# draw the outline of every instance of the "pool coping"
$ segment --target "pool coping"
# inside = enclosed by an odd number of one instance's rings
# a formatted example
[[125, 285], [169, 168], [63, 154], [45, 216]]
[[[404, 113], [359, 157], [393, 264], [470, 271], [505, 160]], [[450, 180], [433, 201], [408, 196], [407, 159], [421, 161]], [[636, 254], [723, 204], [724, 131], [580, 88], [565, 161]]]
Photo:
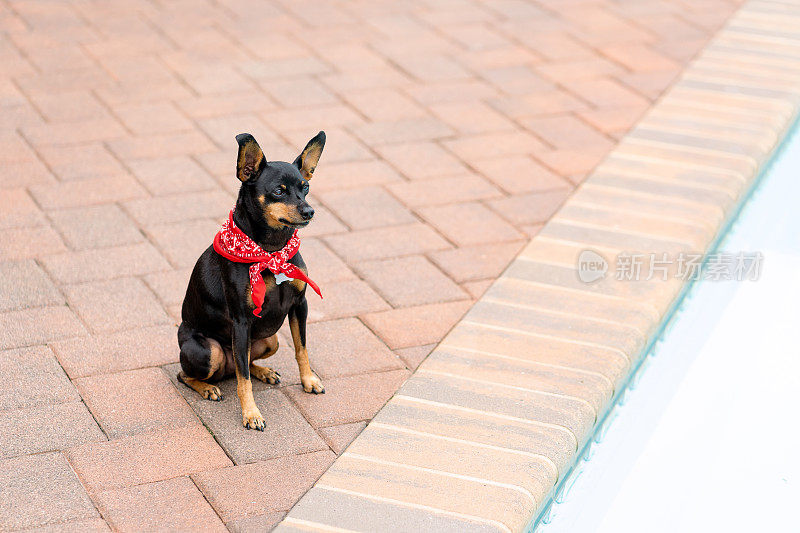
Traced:
[[[278, 525], [276, 531], [429, 530], [524, 531], [548, 503], [660, 329], [688, 284], [682, 279], [617, 280], [609, 259], [622, 253], [689, 254], [708, 251], [722, 233], [797, 115], [800, 104], [800, 30], [800, 7], [772, 0], [747, 0], [659, 100], [574, 193], [352, 443]], [[591, 250], [607, 262], [606, 276], [588, 283], [579, 280], [575, 263], [583, 250]], [[643, 257], [642, 272], [651, 264]]]

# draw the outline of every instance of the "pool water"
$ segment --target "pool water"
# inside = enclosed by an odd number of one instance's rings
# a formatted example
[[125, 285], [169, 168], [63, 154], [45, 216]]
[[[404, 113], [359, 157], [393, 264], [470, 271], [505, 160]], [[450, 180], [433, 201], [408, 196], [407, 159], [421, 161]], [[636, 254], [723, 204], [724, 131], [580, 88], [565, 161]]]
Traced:
[[733, 253], [761, 251], [763, 257], [758, 281], [699, 281], [693, 285], [619, 401], [596, 434], [591, 446], [566, 480], [555, 500], [535, 524], [537, 533], [625, 532], [800, 531], [800, 444], [800, 294], [800, 134], [795, 133], [788, 138], [717, 249]]

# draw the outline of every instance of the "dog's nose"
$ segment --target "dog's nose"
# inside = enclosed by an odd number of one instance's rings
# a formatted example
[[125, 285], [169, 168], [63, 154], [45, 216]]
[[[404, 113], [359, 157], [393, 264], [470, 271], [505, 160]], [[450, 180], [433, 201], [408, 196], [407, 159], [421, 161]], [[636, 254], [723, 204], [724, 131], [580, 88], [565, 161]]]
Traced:
[[298, 209], [299, 213], [304, 220], [309, 220], [313, 217], [315, 212], [313, 208], [311, 206], [305, 205], [307, 206], [303, 206]]

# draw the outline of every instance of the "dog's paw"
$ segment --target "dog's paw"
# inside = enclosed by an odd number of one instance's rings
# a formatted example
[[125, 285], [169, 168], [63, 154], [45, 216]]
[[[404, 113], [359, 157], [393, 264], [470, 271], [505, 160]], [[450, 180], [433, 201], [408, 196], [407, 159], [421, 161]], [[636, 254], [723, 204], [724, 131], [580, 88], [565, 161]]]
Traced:
[[308, 393], [319, 394], [324, 394], [325, 390], [323, 385], [320, 379], [316, 376], [312, 374], [312, 375], [305, 377], [301, 376], [301, 381], [304, 391]]
[[212, 401], [223, 401], [223, 396], [219, 388], [215, 386], [211, 385], [205, 388], [201, 394], [203, 398]]
[[245, 413], [243, 413], [243, 426], [248, 429], [254, 429], [260, 431], [264, 431], [265, 427], [265, 421], [261, 414], [257, 408], [253, 410]]
[[252, 376], [268, 384], [278, 384], [281, 382], [281, 378], [280, 374], [269, 367], [251, 364], [250, 370], [251, 376]]

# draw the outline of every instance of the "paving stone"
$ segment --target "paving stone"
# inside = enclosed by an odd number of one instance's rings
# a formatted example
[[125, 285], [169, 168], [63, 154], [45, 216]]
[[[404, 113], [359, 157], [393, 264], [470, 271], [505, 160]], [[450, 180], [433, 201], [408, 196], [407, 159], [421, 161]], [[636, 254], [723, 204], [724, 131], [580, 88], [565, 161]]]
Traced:
[[144, 226], [176, 222], [201, 218], [225, 218], [235, 203], [233, 197], [221, 191], [208, 191], [134, 200], [123, 203], [125, 209], [137, 223]]
[[92, 441], [103, 441], [107, 439], [84, 404], [78, 400], [66, 403], [0, 411], [0, 457], [5, 458], [51, 451], [61, 450]]
[[169, 102], [141, 103], [115, 106], [115, 112], [122, 122], [132, 131], [138, 135], [159, 134], [183, 131], [192, 129], [192, 123], [186, 118]]
[[26, 190], [22, 188], [5, 189], [0, 197], [0, 228], [22, 227], [43, 225], [47, 221], [36, 204], [35, 204]]
[[498, 277], [520, 250], [523, 245], [523, 241], [514, 241], [516, 242], [465, 247], [429, 253], [429, 256], [433, 262], [454, 280], [459, 283], [472, 280], [479, 280]]
[[323, 240], [339, 255], [351, 264], [362, 261], [423, 253], [432, 250], [445, 249], [451, 247], [441, 236], [425, 224], [416, 223], [414, 224], [372, 229], [325, 237]]
[[116, 280], [69, 286], [65, 288], [69, 305], [95, 332], [111, 332], [145, 326], [168, 323], [169, 319], [161, 306], [152, 294], [141, 281], [135, 278], [121, 278]]
[[0, 364], [3, 373], [14, 386], [3, 393], [0, 405], [7, 409], [34, 407], [40, 405], [79, 400], [79, 396], [50, 350], [45, 347], [39, 346], [12, 350], [0, 351]]
[[489, 206], [502, 217], [516, 225], [543, 223], [549, 220], [572, 192], [568, 188], [559, 190], [527, 194], [489, 201]]
[[136, 244], [47, 255], [41, 258], [41, 263], [57, 282], [70, 284], [128, 276], [136, 276], [169, 269], [169, 265], [158, 251], [148, 241]]
[[318, 194], [327, 207], [333, 211], [340, 219], [353, 229], [363, 229], [412, 223], [417, 221], [410, 211], [384, 190], [378, 187], [323, 192]]
[[511, 195], [517, 195], [529, 192], [538, 192], [567, 189], [571, 189], [571, 184], [567, 181], [549, 170], [529, 157], [516, 155], [491, 159], [472, 160], [470, 164], [496, 185]]
[[197, 219], [183, 222], [159, 225], [147, 226], [144, 230], [152, 242], [156, 245], [172, 264], [179, 268], [190, 268], [194, 266], [202, 253], [213, 243], [214, 237], [220, 228], [220, 224], [215, 220], [203, 219]]
[[49, 217], [70, 248], [75, 250], [132, 244], [144, 241], [144, 236], [125, 213], [117, 206], [112, 204], [83, 208], [62, 210], [49, 213]]
[[159, 368], [146, 368], [111, 374], [105, 374], [76, 379], [74, 383], [87, 406], [106, 434], [112, 439], [158, 430], [198, 425], [199, 421], [187, 404]]
[[565, 86], [571, 91], [590, 103], [599, 108], [618, 107], [639, 107], [643, 110], [647, 109], [651, 104], [648, 99], [629, 89], [614, 80], [601, 78], [593, 80], [583, 80], [564, 82]]
[[371, 288], [364, 282], [360, 280], [351, 280], [327, 285], [322, 288], [323, 299], [319, 299], [315, 294], [307, 296], [309, 303], [309, 321], [329, 320], [357, 315], [362, 313], [366, 313], [388, 309], [389, 305]]
[[439, 120], [433, 119], [403, 119], [405, 120], [372, 122], [353, 128], [354, 133], [361, 139], [373, 145], [403, 143], [419, 141], [428, 141], [448, 137], [453, 134], [453, 130]]
[[[490, 99], [488, 103], [494, 108], [508, 116], [517, 120], [523, 120], [540, 116], [545, 109], [549, 115], [571, 113], [590, 108], [586, 103], [564, 90], [557, 89], [552, 91], [530, 94], [522, 96], [510, 96]], [[540, 138], [539, 143], [543, 142]]]
[[355, 318], [342, 319], [311, 323], [308, 327], [307, 341], [312, 367], [323, 379], [340, 376], [390, 370], [403, 368], [403, 365], [384, 343]]
[[392, 349], [397, 349], [439, 342], [442, 338], [463, 315], [470, 305], [470, 301], [462, 301], [403, 308], [367, 314], [361, 316], [364, 323], [373, 331]]
[[60, 453], [55, 452], [7, 459], [0, 462], [0, 483], [3, 487], [4, 496], [0, 501], [0, 527], [5, 530], [16, 530], [40, 526], [51, 523], [98, 517], [98, 513], [69, 464]]
[[[337, 128], [326, 128], [327, 139], [323, 159], [323, 169], [325, 165], [360, 160], [371, 160], [375, 156], [365, 146], [362, 142], [346, 130]], [[307, 143], [312, 132], [306, 127], [292, 131], [287, 131], [283, 134], [288, 138], [294, 149], [290, 149], [285, 157], [286, 160], [292, 161]]]
[[293, 107], [303, 107], [311, 105], [328, 105], [338, 103], [338, 98], [317, 81], [310, 77], [306, 77], [295, 80], [271, 80], [260, 82], [259, 85], [276, 101], [283, 106], [290, 108]]
[[[163, 135], [159, 134], [136, 137], [127, 137], [108, 141], [107, 145], [111, 151], [121, 159], [126, 160], [136, 160], [174, 156], [178, 153], [193, 154], [203, 154], [213, 151], [215, 147], [206, 136], [196, 131], [187, 131]], [[184, 102], [178, 102], [180, 106]]]
[[218, 516], [188, 476], [177, 478], [110, 491], [99, 492], [95, 497], [99, 508], [111, 526], [120, 531], [190, 530], [217, 531], [223, 532], [227, 530]]
[[356, 271], [368, 282], [394, 307], [401, 307], [465, 299], [469, 296], [424, 257], [415, 255], [404, 257], [358, 263], [355, 267]]
[[73, 379], [98, 374], [110, 373], [161, 365], [178, 361], [179, 351], [177, 341], [177, 330], [175, 326], [165, 325], [138, 328], [89, 337], [80, 337], [72, 339], [50, 342], [49, 344], [65, 371]]
[[290, 456], [252, 464], [214, 470], [197, 474], [192, 477], [207, 499], [225, 522], [246, 518], [289, 509], [294, 503], [316, 480], [336, 457], [330, 450], [310, 453]]
[[381, 89], [373, 89], [368, 91], [350, 92], [342, 95], [352, 107], [372, 121], [395, 120], [418, 117], [422, 118], [428, 116], [427, 112], [412, 100], [396, 90], [385, 88]]
[[394, 143], [383, 146], [379, 146], [375, 148], [378, 153], [408, 178], [414, 180], [440, 177], [450, 175], [459, 175], [467, 172], [466, 167], [455, 157], [443, 149], [438, 144], [431, 142], [417, 142], [415, 143]]
[[371, 373], [345, 377], [326, 379], [325, 384], [326, 392], [324, 396], [305, 393], [300, 386], [293, 386], [283, 389], [310, 423], [315, 427], [319, 427], [364, 421], [372, 418], [375, 414], [394, 393], [409, 374], [406, 370], [395, 370], [385, 372]]
[[585, 146], [593, 146], [608, 149], [612, 148], [612, 143], [609, 139], [587, 124], [572, 115], [561, 115], [542, 118], [528, 119], [524, 121], [525, 126], [536, 135], [557, 149], [573, 149]]
[[94, 518], [96, 519], [77, 520], [58, 523], [26, 530], [33, 533], [70, 533], [75, 531], [79, 531], [87, 533], [104, 533], [112, 531], [103, 518]]
[[94, 96], [87, 91], [71, 91], [67, 93], [51, 94], [44, 93], [29, 96], [31, 100], [47, 119], [54, 122], [68, 122], [95, 119], [100, 119], [108, 117], [108, 112]]
[[256, 533], [266, 531], [270, 531], [282, 520], [286, 513], [284, 512], [276, 512], [262, 515], [256, 515], [244, 518], [233, 520], [226, 523], [227, 528], [234, 533]]
[[[55, 340], [86, 335], [86, 330], [81, 322], [73, 312], [66, 306], [48, 307], [0, 313], [0, 349], [4, 349], [35, 345]], [[31, 324], [37, 324], [35, 328], [30, 327]]]
[[459, 246], [472, 245], [517, 240], [521, 238], [521, 234], [497, 215], [479, 203], [468, 202], [441, 206], [422, 207], [417, 210], [423, 218]]
[[475, 174], [467, 173], [455, 176], [389, 184], [387, 187], [393, 195], [409, 206], [435, 205], [471, 201], [499, 197], [503, 194], [487, 180]]
[[[267, 124], [279, 130], [285, 129], [290, 130], [301, 129], [313, 123], [319, 123], [324, 130], [331, 127], [343, 128], [364, 123], [363, 118], [347, 105], [336, 104], [305, 108], [291, 109], [278, 108], [260, 113], [260, 115]], [[248, 109], [252, 108], [252, 102], [248, 102]]]
[[319, 284], [356, 279], [355, 275], [342, 260], [337, 257], [321, 240], [309, 238], [302, 240], [301, 251], [301, 255], [309, 270], [309, 274], [312, 279]]
[[132, 160], [128, 164], [134, 174], [145, 187], [155, 196], [206, 190], [215, 188], [216, 184], [212, 178], [193, 160], [184, 155], [177, 156], [138, 160]]
[[96, 141], [103, 141], [122, 137], [125, 135], [125, 131], [116, 119], [109, 117], [72, 121], [64, 123], [57, 123], [34, 125], [22, 128], [25, 137], [34, 145], [40, 148], [45, 146], [86, 144]]
[[85, 444], [66, 451], [65, 455], [87, 489], [93, 492], [108, 490], [164, 480], [188, 474], [230, 466], [231, 462], [205, 427], [198, 425], [174, 430], [146, 433], [107, 442]]
[[50, 185], [34, 185], [30, 187], [31, 194], [44, 209], [56, 209], [78, 207], [140, 198], [146, 195], [144, 190], [135, 179], [129, 176], [115, 176], [59, 183]]
[[375, 160], [361, 160], [359, 161], [349, 161], [325, 165], [320, 171], [315, 173], [311, 186], [311, 197], [320, 192], [332, 190], [343, 190], [358, 187], [363, 187], [401, 181], [401, 177], [396, 170], [383, 161]]
[[428, 356], [435, 346], [435, 344], [428, 344], [426, 345], [416, 346], [394, 350], [410, 370], [415, 370], [424, 359]]
[[419, 83], [407, 89], [407, 92], [420, 103], [427, 104], [458, 101], [471, 101], [498, 96], [499, 92], [489, 84], [484, 81], [475, 79], [468, 80], [458, 80], [445, 82], [434, 84], [425, 84]]
[[30, 260], [15, 262], [0, 262], [0, 311], [4, 311], [51, 305], [60, 305], [66, 302], [47, 275], [43, 272], [35, 262]]
[[647, 46], [643, 44], [639, 45], [629, 45], [620, 45], [606, 46], [601, 49], [602, 53], [617, 62], [633, 71], [644, 71], [661, 70], [679, 67], [674, 61], [662, 55], [657, 53]]
[[[481, 134], [506, 131], [512, 131], [516, 129], [516, 125], [503, 115], [494, 110], [485, 104], [478, 102], [471, 102], [467, 103], [443, 103], [430, 106], [432, 113], [462, 134]], [[510, 87], [506, 85], [503, 89]]]
[[502, 156], [533, 154], [546, 147], [539, 139], [530, 133], [523, 131], [515, 131], [513, 132], [503, 132], [465, 136], [460, 136], [455, 139], [441, 142], [445, 147], [460, 158], [474, 166], [473, 161], [480, 160], [498, 158]]
[[326, 444], [281, 391], [271, 388], [254, 386], [254, 399], [266, 421], [266, 428], [264, 432], [248, 430], [243, 427], [240, 403], [236, 393], [235, 378], [219, 383], [224, 398], [222, 402], [213, 402], [201, 399], [194, 391], [188, 391], [192, 396], [191, 405], [222, 447], [237, 465], [247, 464], [274, 458], [314, 452], [329, 449]]
[[[163, 304], [168, 305], [179, 305], [183, 302], [193, 267], [191, 267], [150, 274], [143, 278], [148, 287], [152, 290]], [[307, 246], [307, 242], [303, 243]]]
[[4, 230], [0, 235], [0, 260], [4, 261], [20, 259], [37, 258], [49, 254], [67, 251], [59, 235], [49, 226], [40, 226], [38, 227], [12, 228]]
[[301, 239], [307, 237], [315, 237], [345, 233], [348, 229], [336, 216], [312, 197], [310, 200], [311, 206], [315, 209], [315, 213], [312, 224], [303, 229], [301, 233]]
[[117, 175], [124, 175], [126, 171], [107, 149], [99, 143], [71, 146], [47, 146], [39, 149], [44, 160], [56, 175], [61, 179], [66, 181], [99, 178]]
[[354, 423], [344, 424], [320, 428], [319, 432], [337, 455], [341, 454], [353, 440], [363, 431], [366, 426], [366, 422], [358, 422]]

